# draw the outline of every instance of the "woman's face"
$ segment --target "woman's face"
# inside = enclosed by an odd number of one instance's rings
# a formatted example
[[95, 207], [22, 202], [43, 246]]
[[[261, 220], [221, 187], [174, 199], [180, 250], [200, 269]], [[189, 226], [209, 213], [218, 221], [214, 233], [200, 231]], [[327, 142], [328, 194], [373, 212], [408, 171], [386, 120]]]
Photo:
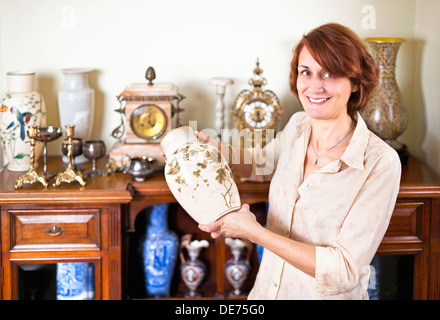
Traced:
[[298, 65], [298, 72], [297, 87], [299, 99], [305, 111], [311, 118], [323, 120], [328, 119], [336, 119], [347, 115], [347, 103], [352, 92], [357, 91], [357, 86], [353, 86], [350, 80], [344, 77], [336, 77], [330, 74], [317, 63], [305, 45], [299, 54]]

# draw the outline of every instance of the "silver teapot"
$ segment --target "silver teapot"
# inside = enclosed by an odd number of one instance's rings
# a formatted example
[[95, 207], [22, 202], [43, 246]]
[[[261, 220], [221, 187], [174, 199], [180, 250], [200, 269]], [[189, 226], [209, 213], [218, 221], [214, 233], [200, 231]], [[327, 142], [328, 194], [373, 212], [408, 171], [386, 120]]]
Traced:
[[156, 159], [149, 157], [145, 156], [135, 157], [131, 158], [128, 154], [124, 154], [122, 160], [123, 172], [131, 175], [136, 181], [140, 182], [145, 181], [147, 177], [153, 173], [154, 169], [152, 165], [156, 160]]

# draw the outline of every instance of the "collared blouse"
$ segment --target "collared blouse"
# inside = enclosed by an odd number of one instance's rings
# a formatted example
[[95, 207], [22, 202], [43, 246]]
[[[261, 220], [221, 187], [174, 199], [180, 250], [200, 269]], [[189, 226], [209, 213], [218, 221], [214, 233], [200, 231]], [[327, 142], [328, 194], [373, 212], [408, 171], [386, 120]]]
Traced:
[[357, 124], [349, 144], [340, 159], [332, 162], [310, 175], [303, 181], [304, 163], [310, 137], [311, 129], [310, 119], [305, 112], [298, 112], [293, 115], [284, 129], [262, 150], [246, 150], [253, 160], [253, 173], [249, 179], [258, 181], [271, 180], [269, 192], [269, 206], [267, 220], [267, 228], [273, 232], [301, 242], [314, 245], [316, 257], [315, 277], [310, 276], [286, 262], [274, 253], [265, 248], [254, 286], [249, 295], [249, 299], [368, 299], [367, 291], [370, 272], [370, 263], [387, 229], [395, 204], [400, 185], [401, 165], [396, 151], [369, 130], [361, 116], [357, 113]]

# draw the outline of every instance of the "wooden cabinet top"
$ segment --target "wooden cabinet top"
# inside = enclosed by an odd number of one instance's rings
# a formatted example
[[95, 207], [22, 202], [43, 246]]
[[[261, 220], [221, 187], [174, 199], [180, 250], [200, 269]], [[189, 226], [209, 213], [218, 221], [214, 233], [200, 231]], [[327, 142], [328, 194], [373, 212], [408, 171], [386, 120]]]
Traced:
[[402, 174], [399, 195], [399, 197], [416, 197], [420, 196], [427, 197], [440, 197], [440, 177], [430, 168], [414, 157], [410, 156], [407, 164], [402, 166]]
[[[17, 178], [25, 172], [10, 172], [5, 166], [0, 172], [0, 205], [15, 204], [62, 203], [130, 203], [138, 194], [152, 198], [163, 196], [174, 199], [171, 194], [161, 172], [156, 172], [144, 182], [136, 182], [127, 174], [120, 172], [107, 176], [88, 178], [86, 186], [82, 187], [78, 183], [64, 184], [58, 187], [52, 187], [53, 179], [50, 180], [50, 185], [47, 189], [38, 183], [31, 185], [24, 185], [22, 189], [15, 190], [14, 185]], [[415, 158], [410, 157], [408, 164], [403, 166], [399, 197], [440, 197], [440, 178], [435, 172]], [[243, 202], [250, 202], [265, 201], [269, 187], [269, 183], [246, 182], [236, 179]], [[60, 157], [49, 157], [48, 164], [48, 169], [58, 172], [63, 171], [63, 164]], [[99, 168], [105, 168], [106, 158], [97, 163]], [[87, 163], [86, 170], [92, 165]], [[39, 171], [42, 167], [40, 158]]]
[[[76, 182], [68, 184], [63, 183], [60, 187], [53, 187], [54, 178], [49, 179], [49, 186], [46, 188], [38, 182], [32, 185], [26, 184], [19, 190], [15, 190], [14, 186], [16, 181], [24, 172], [11, 172], [5, 166], [0, 173], [0, 205], [13, 204], [66, 203], [129, 203], [133, 197], [127, 187], [130, 177], [122, 173], [118, 173], [113, 175], [90, 178], [86, 178], [87, 182], [84, 188]], [[48, 157], [48, 170], [60, 172], [65, 170], [61, 157]], [[107, 159], [98, 160], [98, 168], [105, 169]], [[36, 169], [39, 174], [42, 170], [42, 161], [41, 156], [39, 160], [40, 166]], [[86, 170], [91, 169], [91, 162], [84, 165]]]

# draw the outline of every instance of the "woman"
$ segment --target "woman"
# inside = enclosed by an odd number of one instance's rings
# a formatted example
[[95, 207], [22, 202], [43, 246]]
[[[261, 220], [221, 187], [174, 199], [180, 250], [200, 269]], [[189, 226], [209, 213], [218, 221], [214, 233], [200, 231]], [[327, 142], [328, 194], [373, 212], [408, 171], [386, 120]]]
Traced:
[[[231, 161], [233, 152], [242, 158], [251, 151], [255, 163], [262, 163], [260, 156], [265, 155], [266, 163], [274, 163], [274, 172], [265, 176], [258, 175], [259, 165], [233, 164], [233, 172], [253, 180], [266, 180], [271, 179], [267, 228], [261, 227], [246, 203], [238, 212], [231, 213], [209, 225], [199, 225], [200, 230], [210, 232], [213, 238], [221, 236], [248, 239], [263, 246], [265, 250], [254, 286], [249, 295], [249, 299], [368, 299], [367, 289], [370, 272], [369, 265], [386, 231], [398, 195], [401, 167], [397, 153], [383, 141], [368, 130], [359, 113], [365, 108], [378, 82], [378, 70], [362, 42], [352, 30], [338, 24], [326, 24], [313, 30], [302, 38], [295, 50], [291, 64], [290, 84], [292, 92], [297, 96], [304, 110], [293, 115], [281, 133], [267, 145], [264, 153], [251, 150], [233, 150], [227, 157]], [[209, 141], [208, 137], [199, 132], [199, 139]], [[215, 141], [210, 141], [222, 150], [226, 149]]]

